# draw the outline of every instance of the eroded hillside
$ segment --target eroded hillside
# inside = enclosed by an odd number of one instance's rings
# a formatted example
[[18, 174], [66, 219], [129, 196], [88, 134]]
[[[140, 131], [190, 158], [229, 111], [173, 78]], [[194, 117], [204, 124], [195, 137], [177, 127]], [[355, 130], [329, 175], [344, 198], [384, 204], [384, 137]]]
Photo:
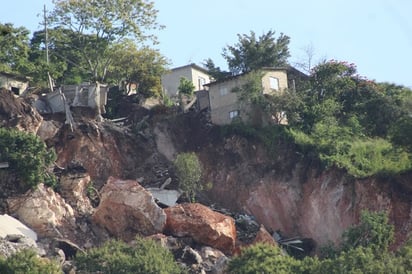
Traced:
[[[129, 105], [127, 118], [123, 124], [116, 124], [110, 121], [96, 122], [87, 109], [73, 108], [75, 123], [73, 132], [64, 122], [64, 117], [58, 114], [38, 118], [31, 108], [15, 108], [21, 112], [15, 115], [16, 119], [11, 126], [26, 129], [31, 122], [36, 133], [51, 147], [55, 149], [58, 157], [56, 163], [60, 168], [67, 169], [74, 166], [81, 166], [86, 170], [96, 188], [100, 189], [110, 176], [125, 179], [137, 179], [143, 186], [160, 186], [168, 177], [172, 178], [172, 183], [168, 188], [176, 188], [178, 184], [174, 175], [172, 161], [178, 153], [192, 151], [198, 155], [202, 163], [204, 171], [204, 184], [213, 185], [211, 189], [204, 192], [199, 196], [199, 201], [218, 207], [223, 207], [235, 212], [242, 212], [255, 216], [257, 222], [263, 224], [270, 232], [279, 231], [287, 237], [311, 238], [318, 247], [331, 242], [337, 242], [345, 229], [357, 222], [363, 209], [388, 211], [391, 223], [395, 225], [395, 247], [403, 243], [410, 234], [412, 223], [411, 189], [406, 186], [412, 181], [410, 174], [389, 179], [370, 178], [362, 180], [355, 180], [338, 170], [322, 171], [317, 162], [311, 162], [295, 151], [293, 147], [279, 141], [277, 151], [268, 150], [259, 141], [237, 135], [222, 135], [220, 129], [208, 124], [203, 114], [196, 113], [178, 114], [158, 109], [149, 111], [143, 110], [138, 105]], [[2, 113], [2, 121], [10, 121], [13, 110], [8, 110], [9, 114]], [[11, 104], [24, 104], [19, 101], [10, 101]], [[35, 117], [28, 120], [24, 116]]]

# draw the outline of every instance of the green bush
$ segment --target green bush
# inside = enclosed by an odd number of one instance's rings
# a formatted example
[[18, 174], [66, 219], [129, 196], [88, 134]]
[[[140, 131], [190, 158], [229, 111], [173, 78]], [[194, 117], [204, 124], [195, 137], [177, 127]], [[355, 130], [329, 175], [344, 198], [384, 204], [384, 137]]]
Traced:
[[228, 265], [228, 272], [232, 274], [242, 274], [265, 273], [301, 273], [297, 270], [301, 268], [301, 262], [287, 255], [283, 254], [281, 250], [277, 247], [258, 243], [260, 244], [253, 245], [242, 250], [241, 254], [232, 258]]
[[36, 136], [32, 134], [19, 131], [0, 128], [0, 162], [9, 162], [9, 168], [6, 170], [16, 175], [22, 187], [27, 188], [36, 186], [38, 184], [43, 182], [50, 186], [55, 184], [56, 180], [53, 174], [48, 172], [48, 167], [56, 160], [56, 155], [53, 150], [49, 150], [44, 143]]
[[152, 240], [137, 238], [135, 244], [129, 245], [121, 241], [111, 240], [106, 242], [100, 247], [91, 249], [84, 253], [77, 253], [74, 261], [79, 273], [94, 273], [117, 274], [122, 273], [145, 274], [176, 274], [185, 273], [174, 260], [173, 255], [167, 250]]
[[336, 166], [343, 169], [356, 178], [363, 178], [376, 175], [392, 175], [407, 171], [412, 169], [412, 162], [411, 155], [406, 151], [401, 148], [393, 147], [389, 141], [379, 138], [372, 138], [357, 136], [349, 127], [340, 127], [336, 125], [324, 123], [317, 123], [311, 135], [298, 130], [290, 130], [290, 133], [295, 142], [304, 153], [312, 152], [327, 166]]
[[179, 180], [179, 186], [189, 197], [194, 202], [196, 192], [202, 190], [203, 188], [200, 180], [202, 176], [202, 169], [201, 164], [196, 154], [192, 152], [188, 153], [182, 153], [178, 154], [174, 162], [176, 173]]
[[41, 258], [32, 250], [27, 249], [18, 252], [6, 259], [0, 257], [0, 273], [5, 274], [57, 274], [63, 273], [59, 266], [56, 262], [50, 261], [49, 259]]
[[394, 238], [394, 226], [389, 223], [388, 216], [386, 212], [376, 212], [362, 211], [359, 224], [350, 228], [343, 233], [343, 249], [347, 250], [358, 247], [358, 246], [375, 248], [382, 251], [387, 250], [389, 245], [393, 242]]

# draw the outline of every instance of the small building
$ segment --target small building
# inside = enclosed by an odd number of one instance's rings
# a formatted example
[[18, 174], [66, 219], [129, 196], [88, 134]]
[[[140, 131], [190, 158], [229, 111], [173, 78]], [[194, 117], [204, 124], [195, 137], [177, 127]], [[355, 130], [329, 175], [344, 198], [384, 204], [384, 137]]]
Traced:
[[[247, 73], [231, 77], [225, 79], [207, 84], [209, 96], [211, 120], [213, 124], [220, 125], [230, 124], [235, 119], [240, 119], [244, 122], [252, 122], [251, 106], [241, 102], [239, 93], [234, 91], [245, 84], [247, 80]], [[262, 78], [262, 90], [264, 94], [282, 93], [287, 89], [292, 90], [296, 90], [296, 85], [303, 80], [307, 79], [307, 75], [290, 66], [286, 67], [268, 68], [262, 68], [263, 75]]]
[[172, 69], [161, 77], [161, 81], [164, 93], [171, 98], [172, 98], [178, 95], [178, 88], [180, 83], [180, 79], [183, 77], [191, 81], [195, 87], [195, 92], [199, 91], [204, 89], [203, 85], [210, 83], [212, 79], [207, 70], [204, 68], [193, 63], [191, 64], [174, 68]]
[[16, 95], [20, 95], [25, 91], [26, 91], [29, 86], [29, 82], [30, 78], [25, 76], [12, 73], [4, 72], [0, 72], [0, 88], [4, 88], [11, 91]]

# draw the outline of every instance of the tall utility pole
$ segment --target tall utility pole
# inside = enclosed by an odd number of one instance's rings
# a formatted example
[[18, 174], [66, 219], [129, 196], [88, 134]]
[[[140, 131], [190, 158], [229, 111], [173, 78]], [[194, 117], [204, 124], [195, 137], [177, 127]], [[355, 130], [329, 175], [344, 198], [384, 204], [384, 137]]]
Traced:
[[48, 43], [48, 39], [47, 22], [46, 5], [44, 5], [44, 24], [45, 40], [46, 56], [46, 64], [49, 65], [49, 56]]

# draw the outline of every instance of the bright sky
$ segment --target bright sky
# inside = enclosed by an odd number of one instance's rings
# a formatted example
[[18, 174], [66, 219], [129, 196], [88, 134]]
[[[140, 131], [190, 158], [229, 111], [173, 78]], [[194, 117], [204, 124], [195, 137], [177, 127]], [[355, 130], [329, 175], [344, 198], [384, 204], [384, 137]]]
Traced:
[[[233, 45], [238, 41], [237, 34], [248, 34], [253, 30], [258, 36], [274, 29], [278, 35], [282, 32], [291, 38], [290, 50], [292, 56], [289, 61], [293, 64], [305, 60], [305, 53], [303, 49], [311, 45], [314, 51], [314, 61], [317, 62], [326, 58], [352, 62], [356, 64], [361, 75], [381, 82], [385, 81], [412, 87], [412, 0], [313, 0], [309, 1], [297, 0], [203, 0], [155, 0], [155, 6], [159, 11], [158, 22], [167, 27], [157, 33], [160, 43], [157, 48], [172, 62], [171, 68], [194, 62], [200, 64], [209, 57], [223, 69], [227, 69], [226, 62], [221, 56], [224, 46]], [[37, 15], [42, 13], [43, 5], [46, 4], [48, 10], [53, 9], [52, 0], [1, 0], [1, 12], [0, 23], [12, 22], [15, 26], [23, 26], [33, 31], [39, 29], [42, 18]]]

